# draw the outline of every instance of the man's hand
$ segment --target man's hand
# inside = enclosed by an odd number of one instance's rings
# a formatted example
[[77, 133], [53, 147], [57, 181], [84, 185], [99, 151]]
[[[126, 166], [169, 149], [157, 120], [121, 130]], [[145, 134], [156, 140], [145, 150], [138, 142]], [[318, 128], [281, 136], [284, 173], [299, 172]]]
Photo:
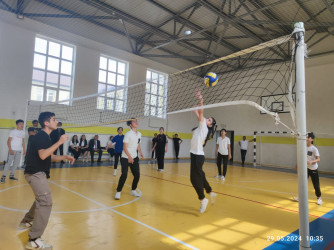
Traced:
[[70, 164], [73, 165], [75, 161], [74, 157], [69, 155], [66, 155], [65, 158], [67, 160], [69, 160]]
[[12, 151], [10, 148], [9, 153], [10, 155], [14, 155], [13, 149]]
[[60, 138], [58, 142], [62, 144], [63, 144], [69, 139], [68, 135], [64, 134], [63, 134]]
[[201, 90], [199, 89], [197, 90], [196, 91], [196, 97], [201, 100], [202, 99], [203, 99], [201, 92]]
[[143, 159], [144, 157], [144, 156], [141, 152], [140, 154], [140, 158]]
[[128, 163], [133, 164], [134, 162], [133, 158], [130, 156], [128, 158]]
[[228, 159], [230, 160], [232, 158], [231, 154], [229, 154]]

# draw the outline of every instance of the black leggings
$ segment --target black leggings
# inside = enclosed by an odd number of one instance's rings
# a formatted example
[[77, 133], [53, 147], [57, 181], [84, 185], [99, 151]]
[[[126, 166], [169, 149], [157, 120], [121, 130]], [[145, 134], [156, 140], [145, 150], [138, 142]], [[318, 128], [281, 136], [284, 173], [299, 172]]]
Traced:
[[221, 175], [222, 175], [221, 172], [221, 164], [223, 160], [223, 175], [225, 178], [227, 170], [228, 159], [228, 155], [223, 155], [218, 152], [217, 160], [218, 174]]
[[311, 181], [312, 179], [313, 186], [315, 190], [315, 193], [317, 197], [321, 197], [320, 183], [319, 180], [318, 169], [314, 170], [312, 170], [308, 169], [308, 176], [311, 176]]
[[202, 168], [204, 163], [205, 159], [204, 155], [197, 155], [190, 153], [191, 158], [191, 162], [190, 177], [191, 182], [197, 193], [199, 200], [201, 200], [205, 198], [204, 192], [204, 188], [208, 194], [209, 193], [213, 190], [212, 189], [206, 179], [205, 174]]
[[119, 159], [121, 159], [121, 157], [122, 153], [115, 153], [114, 156], [114, 169], [117, 169]]
[[136, 190], [139, 180], [140, 176], [139, 163], [139, 158], [137, 157], [133, 159], [135, 163], [131, 164], [129, 163], [127, 158], [121, 158], [122, 174], [121, 174], [117, 188], [117, 192], [121, 192], [127, 178], [128, 171], [128, 167], [130, 167], [130, 169], [134, 177], [132, 184], [132, 190]]

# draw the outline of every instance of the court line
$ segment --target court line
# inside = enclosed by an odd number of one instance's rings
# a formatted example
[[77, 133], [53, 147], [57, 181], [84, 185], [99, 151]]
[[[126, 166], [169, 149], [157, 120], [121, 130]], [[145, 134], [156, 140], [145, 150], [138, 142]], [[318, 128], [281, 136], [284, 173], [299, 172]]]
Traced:
[[116, 210], [112, 208], [108, 207], [101, 203], [83, 195], [66, 187], [56, 183], [52, 181], [49, 181], [52, 183], [68, 191], [73, 193], [98, 205], [117, 214], [122, 216], [130, 220], [156, 232], [170, 239], [187, 247], [191, 249], [198, 250], [200, 250], [199, 249], [189, 244], [178, 239], [159, 230], [140, 221], [135, 219]]
[[[290, 196], [295, 194], [291, 192], [284, 192], [275, 190], [271, 190], [258, 188], [245, 186], [237, 185], [232, 184], [224, 183], [224, 185], [241, 188], [253, 190], [268, 192], [281, 194], [285, 194]], [[166, 171], [163, 172], [170, 175], [182, 176], [180, 177], [190, 178], [190, 176], [178, 174], [171, 173]], [[215, 184], [219, 184], [223, 182], [224, 181], [219, 181], [219, 179], [210, 177], [207, 177], [207, 179], [213, 180]], [[285, 181], [296, 180], [294, 179], [283, 179], [279, 180], [276, 181]], [[334, 199], [333, 197], [322, 196], [322, 198], [330, 199]], [[310, 196], [309, 194], [309, 197], [317, 197], [314, 195]]]
[[[50, 213], [55, 214], [64, 214], [77, 213], [96, 212], [106, 210], [106, 208], [98, 208], [96, 209], [79, 210], [73, 211], [53, 211]], [[20, 209], [12, 208], [1, 205], [0, 204], [0, 208], [4, 209], [5, 210], [17, 212], [21, 212], [25, 213], [29, 211], [25, 209]], [[101, 180], [53, 180], [56, 181], [78, 181], [97, 182], [114, 183], [116, 182]], [[136, 197], [136, 198], [128, 202], [113, 206], [109, 207], [110, 208], [115, 208], [127, 205], [132, 203], [138, 200], [141, 197]], [[0, 193], [8, 190], [24, 186], [26, 186], [29, 184], [21, 184], [17, 185], [0, 190]], [[125, 186], [132, 187], [128, 185], [126, 183]], [[138, 188], [139, 193], [141, 194], [141, 192]]]
[[[245, 198], [237, 196], [224, 193], [218, 192], [215, 191], [215, 193], [230, 197], [247, 201], [263, 205], [276, 208], [290, 212], [296, 213], [298, 214], [299, 212], [295, 210], [282, 207], [258, 201]], [[174, 181], [168, 180], [153, 176], [147, 175], [141, 173], [142, 176], [144, 176], [148, 177], [165, 181], [189, 187], [193, 187], [192, 186], [187, 184], [181, 183]], [[321, 216], [313, 215], [314, 214], [309, 214], [309, 216], [313, 217], [327, 220], [334, 221], [334, 220], [326, 218], [322, 218]]]

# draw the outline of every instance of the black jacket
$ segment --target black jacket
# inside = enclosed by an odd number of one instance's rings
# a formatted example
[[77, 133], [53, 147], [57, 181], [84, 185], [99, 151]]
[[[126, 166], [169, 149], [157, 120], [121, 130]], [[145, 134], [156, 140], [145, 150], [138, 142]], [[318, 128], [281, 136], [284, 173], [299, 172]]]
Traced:
[[[94, 150], [94, 139], [91, 139], [89, 142], [89, 150]], [[97, 140], [97, 149], [101, 149], [100, 142], [100, 140]]]
[[52, 143], [53, 144], [54, 144], [60, 139], [61, 135], [65, 134], [65, 130], [61, 128], [57, 128], [57, 129], [52, 131], [50, 135], [50, 136]]

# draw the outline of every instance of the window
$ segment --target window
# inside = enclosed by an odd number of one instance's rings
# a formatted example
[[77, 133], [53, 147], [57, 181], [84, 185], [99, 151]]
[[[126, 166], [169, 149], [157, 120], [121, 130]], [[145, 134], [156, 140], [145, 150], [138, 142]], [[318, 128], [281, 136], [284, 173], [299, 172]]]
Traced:
[[163, 73], [148, 69], [146, 75], [146, 83], [145, 106], [145, 116], [154, 116], [162, 118], [165, 118], [166, 114], [166, 105], [167, 89], [168, 75]]
[[[56, 41], [43, 37], [35, 37], [35, 43], [34, 56], [32, 80], [31, 96], [31, 100], [47, 102], [55, 102], [65, 100], [69, 100], [72, 96], [73, 74], [74, 65], [73, 60], [74, 60], [75, 46]], [[69, 102], [65, 102], [63, 103], [69, 104]]]
[[104, 110], [111, 110], [119, 112], [126, 112], [126, 97], [127, 93], [126, 91], [127, 83], [128, 67], [128, 63], [112, 58], [105, 56], [100, 56], [99, 73], [98, 86], [98, 90], [99, 96], [97, 100], [97, 108]]

